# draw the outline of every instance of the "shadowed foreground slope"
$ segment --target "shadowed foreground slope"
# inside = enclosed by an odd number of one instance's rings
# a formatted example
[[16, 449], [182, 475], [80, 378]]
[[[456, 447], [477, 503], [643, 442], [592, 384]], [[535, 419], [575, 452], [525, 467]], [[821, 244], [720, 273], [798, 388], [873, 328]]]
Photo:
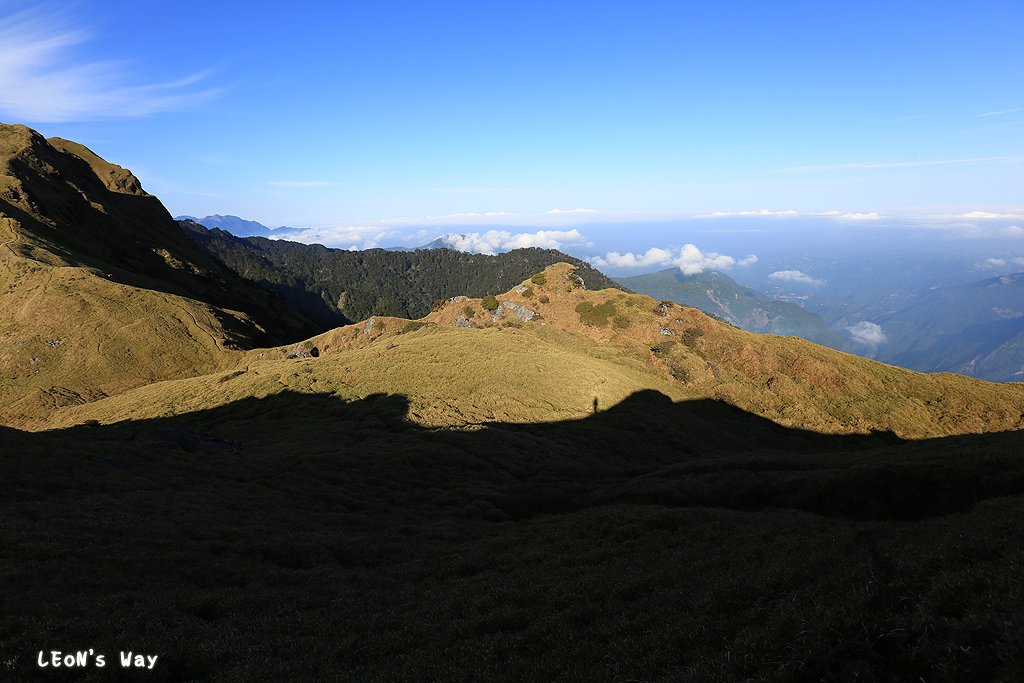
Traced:
[[[1006, 680], [1024, 674], [1024, 593], [1019, 582], [1024, 485], [1023, 434], [1015, 432], [904, 442], [888, 434], [832, 436], [786, 428], [715, 400], [674, 403], [657, 392], [643, 392], [589, 418], [543, 424], [488, 424], [472, 430], [425, 429], [408, 421], [405, 397], [378, 395], [350, 403], [331, 396], [285, 392], [179, 416], [36, 433], [0, 428], [0, 531], [2, 594], [0, 666], [5, 678], [34, 678], [37, 650], [91, 648], [115, 656], [120, 648], [161, 655], [151, 680], [437, 679], [738, 680]], [[77, 673], [76, 679], [117, 675], [117, 666]]]

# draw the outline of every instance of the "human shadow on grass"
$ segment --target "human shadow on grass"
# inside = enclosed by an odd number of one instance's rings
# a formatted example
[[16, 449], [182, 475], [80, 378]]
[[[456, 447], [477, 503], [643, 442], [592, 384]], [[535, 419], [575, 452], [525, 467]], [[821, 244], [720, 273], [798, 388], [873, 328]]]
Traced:
[[[1017, 576], [1002, 559], [1016, 495], [1024, 492], [1021, 432], [907, 442], [886, 434], [835, 436], [785, 428], [716, 400], [673, 402], [656, 392], [640, 392], [609, 409], [581, 419], [542, 424], [486, 424], [470, 430], [428, 429], [407, 420], [408, 399], [379, 394], [348, 402], [329, 395], [283, 393], [180, 416], [30, 433], [0, 427], [0, 573], [4, 578], [0, 673], [12, 680], [37, 679], [36, 650], [127, 647], [163, 657], [147, 680], [478, 678], [484, 666], [513, 678], [600, 678], [611, 665], [628, 678], [670, 678], [687, 666], [695, 679], [843, 680], [851, 661], [880, 680], [930, 678], [932, 661], [995, 679], [1015, 632], [1008, 617], [993, 621], [990, 584], [958, 583], [956, 577], [982, 575], [995, 586], [1014, 585]], [[73, 672], [78, 680], [117, 679], [118, 668]], [[959, 598], [952, 608], [930, 598], [933, 583]], [[985, 635], [969, 652], [954, 648], [972, 634]], [[934, 625], [926, 638], [913, 629], [926, 617]], [[737, 645], [750, 654], [744, 659], [727, 656]]]
[[127, 485], [133, 472], [156, 473], [172, 465], [176, 473], [238, 479], [254, 472], [289, 472], [301, 464], [311, 483], [323, 478], [363, 483], [359, 494], [372, 506], [374, 481], [393, 491], [446, 492], [436, 495], [411, 496], [403, 505], [440, 514], [476, 501], [496, 518], [518, 519], [614, 503], [715, 507], [741, 509], [790, 508], [828, 516], [862, 519], [917, 519], [961, 511], [983, 499], [1024, 492], [1024, 459], [1014, 455], [1024, 433], [973, 435], [906, 442], [889, 433], [831, 435], [784, 427], [721, 401], [706, 399], [675, 403], [657, 391], [640, 391], [607, 410], [576, 420], [529, 424], [488, 423], [471, 430], [427, 429], [407, 420], [408, 400], [400, 395], [374, 395], [348, 402], [334, 396], [285, 392], [262, 399], [248, 398], [206, 411], [172, 417], [73, 428], [37, 434], [3, 430], [0, 439], [8, 453], [42, 452], [46, 455], [7, 457], [5, 467], [45, 467], [69, 474], [67, 485], [84, 475], [79, 463], [120, 463], [120, 472], [104, 474], [106, 484]]

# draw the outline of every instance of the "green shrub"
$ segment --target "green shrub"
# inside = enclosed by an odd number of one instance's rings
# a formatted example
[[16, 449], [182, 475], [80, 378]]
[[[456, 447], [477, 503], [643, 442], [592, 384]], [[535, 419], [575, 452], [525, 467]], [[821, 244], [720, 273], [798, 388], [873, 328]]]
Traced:
[[545, 304], [549, 303], [550, 301], [549, 297], [546, 295], [541, 295], [538, 299], [540, 303]]
[[495, 311], [498, 307], [499, 303], [494, 295], [488, 295], [482, 299], [481, 304], [483, 308], [489, 311]]
[[651, 347], [651, 350], [654, 354], [659, 356], [668, 354], [677, 343], [674, 341], [663, 341]]
[[589, 313], [595, 308], [589, 301], [584, 301], [579, 304], [575, 307], [575, 311], [581, 315]]
[[531, 282], [537, 285], [541, 286], [545, 284], [547, 280], [545, 273], [541, 272], [536, 274], [531, 277]]
[[674, 379], [683, 383], [688, 383], [691, 379], [689, 371], [683, 367], [675, 365], [670, 365], [669, 370]]
[[532, 288], [528, 287], [522, 292], [522, 296], [527, 297], [525, 298], [530, 298], [534, 296], [534, 291]]
[[703, 336], [703, 332], [696, 328], [688, 328], [682, 332], [682, 342], [687, 346], [692, 348], [695, 344], [696, 340]]
[[609, 300], [599, 305], [595, 306], [589, 302], [583, 302], [578, 305], [575, 310], [579, 314], [581, 322], [587, 325], [595, 327], [603, 327], [609, 325], [609, 318], [615, 315], [616, 311], [613, 302]]
[[463, 310], [464, 315], [468, 318], [472, 318], [475, 314], [475, 310], [472, 306], [466, 305]]
[[408, 321], [403, 327], [399, 333], [406, 333], [413, 332], [425, 326], [425, 323], [418, 321]]

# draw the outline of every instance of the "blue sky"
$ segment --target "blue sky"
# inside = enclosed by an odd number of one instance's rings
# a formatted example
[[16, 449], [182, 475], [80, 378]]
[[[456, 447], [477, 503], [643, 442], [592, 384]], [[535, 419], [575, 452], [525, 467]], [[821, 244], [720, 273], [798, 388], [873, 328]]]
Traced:
[[342, 247], [406, 243], [449, 229], [482, 235], [491, 229], [516, 235], [548, 230], [545, 240], [607, 257], [609, 251], [641, 257], [651, 247], [673, 250], [693, 241], [705, 252], [728, 247], [737, 263], [755, 249], [721, 236], [736, 230], [770, 232], [785, 224], [839, 230], [872, 223], [968, 239], [1000, 239], [995, 258], [1024, 241], [1024, 4], [1017, 2], [786, 3], [584, 2], [308, 2], [291, 9], [280, 3], [132, 2], [30, 3], [0, 0], [0, 118], [85, 143], [106, 158], [131, 168], [174, 214], [234, 214], [264, 222], [313, 228], [308, 238]]

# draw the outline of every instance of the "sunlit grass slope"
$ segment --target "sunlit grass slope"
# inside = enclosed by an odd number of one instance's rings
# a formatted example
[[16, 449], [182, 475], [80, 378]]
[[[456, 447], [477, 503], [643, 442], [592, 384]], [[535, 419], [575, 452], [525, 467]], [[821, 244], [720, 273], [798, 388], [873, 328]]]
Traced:
[[699, 311], [615, 290], [588, 291], [570, 264], [558, 264], [491, 301], [456, 296], [419, 321], [379, 317], [317, 335], [304, 343], [248, 352], [235, 366], [215, 374], [146, 386], [124, 394], [62, 412], [51, 424], [148, 418], [206, 409], [250, 396], [261, 397], [283, 392], [330, 393], [349, 400], [381, 392], [408, 396], [410, 417], [423, 425], [464, 426], [488, 421], [543, 422], [583, 415], [615, 403], [636, 390], [650, 388], [676, 399], [716, 398], [784, 425], [832, 433], [888, 431], [907, 438], [1014, 429], [1024, 426], [1024, 385], [997, 385], [954, 375], [923, 375], [852, 356], [794, 338], [751, 334], [714, 320]]

